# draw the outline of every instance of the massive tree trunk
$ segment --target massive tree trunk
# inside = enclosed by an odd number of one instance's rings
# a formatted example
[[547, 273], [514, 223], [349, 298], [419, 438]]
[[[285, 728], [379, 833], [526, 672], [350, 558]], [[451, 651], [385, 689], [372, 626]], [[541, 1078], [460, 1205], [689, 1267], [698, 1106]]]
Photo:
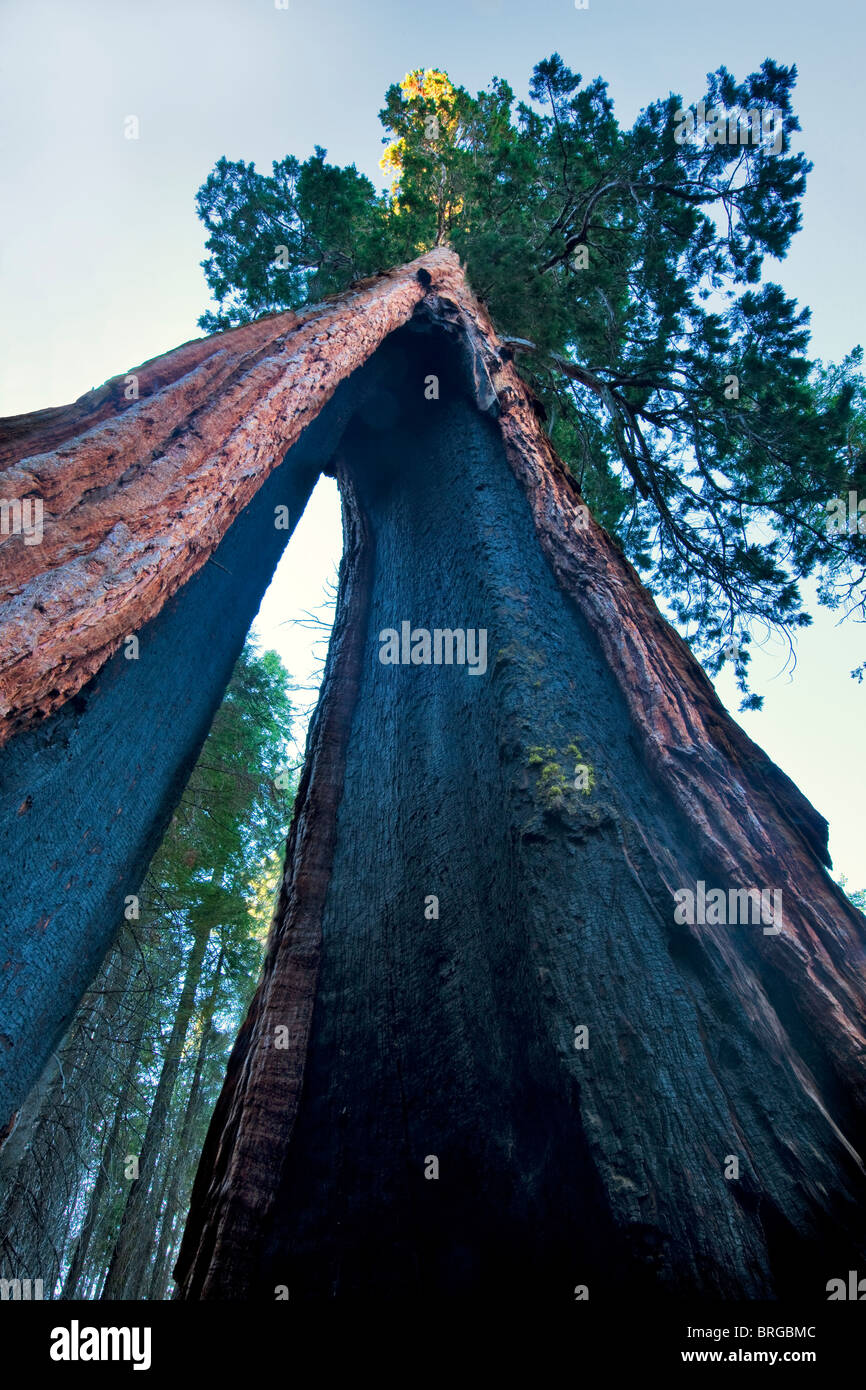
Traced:
[[[548, 446], [526, 392], [446, 251], [392, 285], [414, 285], [328, 443], [343, 493], [346, 540], [335, 629], [287, 848], [285, 875], [262, 980], [236, 1045], [195, 1184], [176, 1276], [186, 1298], [270, 1298], [284, 1285], [294, 1300], [495, 1293], [573, 1301], [576, 1285], [604, 1294], [816, 1295], [864, 1256], [864, 923], [826, 873], [826, 824], [726, 713], [702, 672], [608, 537], [584, 513], [575, 485]], [[382, 663], [380, 632], [410, 628], [486, 631], [488, 667]], [[784, 911], [771, 922], [678, 924], [674, 894], [703, 882], [708, 889], [781, 891]]]
[[[802, 797], [730, 720], [682, 642], [661, 619], [628, 565], [596, 527], [584, 528], [575, 487], [549, 451], [514, 377], [498, 397], [506, 412], [497, 427], [456, 376], [447, 338], [437, 334], [392, 344], [393, 399], [344, 438], [340, 464], [351, 519], [335, 635], [288, 852], [286, 879], [263, 982], [235, 1051], [198, 1176], [177, 1274], [187, 1297], [269, 1297], [286, 1285], [293, 1299], [508, 1292], [569, 1300], [579, 1284], [601, 1294], [632, 1289], [754, 1297], [822, 1290], [863, 1248], [862, 920], [823, 871], [824, 826]], [[701, 881], [724, 889], [754, 886], [783, 890], [783, 927], [677, 925], [673, 893]], [[382, 665], [380, 632], [412, 628], [486, 629], [490, 666], [484, 677], [457, 666]], [[589, 795], [572, 787], [577, 764], [591, 769]], [[440, 400], [424, 399], [430, 374], [440, 378]], [[282, 1023], [292, 1046], [274, 1045]]]
[[[200, 750], [264, 591], [320, 472], [331, 458], [345, 424], [375, 381], [376, 363], [362, 367], [385, 337], [408, 318], [426, 292], [411, 265], [298, 315], [286, 313], [190, 344], [116, 378], [67, 407], [0, 421], [0, 498], [43, 500], [43, 538], [0, 532], [0, 825], [0, 1143], [56, 1045], [113, 938], [130, 895], [135, 895]], [[452, 258], [439, 253], [423, 259], [446, 280], [458, 276]]]

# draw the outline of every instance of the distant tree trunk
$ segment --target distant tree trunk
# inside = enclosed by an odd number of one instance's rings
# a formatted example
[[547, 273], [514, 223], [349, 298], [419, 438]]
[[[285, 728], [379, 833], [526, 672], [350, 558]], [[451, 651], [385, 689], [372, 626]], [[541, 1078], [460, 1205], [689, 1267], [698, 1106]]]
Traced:
[[0, 1150], [0, 1193], [4, 1194], [5, 1203], [17, 1174], [25, 1164], [47, 1110], [51, 1108], [63, 1085], [62, 1069], [58, 1055], [54, 1053], [17, 1115], [15, 1127]]
[[16, 1270], [37, 1269], [45, 1287], [54, 1287], [70, 1225], [70, 1214], [85, 1174], [92, 1149], [93, 1115], [99, 1111], [107, 1068], [111, 1065], [113, 1036], [134, 958], [133, 943], [124, 938], [105, 964], [94, 987], [85, 995], [72, 1026], [18, 1115], [17, 1124], [0, 1152], [0, 1225], [6, 1257]]
[[50, 1245], [56, 1232], [48, 1208], [48, 1200], [39, 1183], [40, 1167], [38, 1160], [39, 1141], [46, 1119], [62, 1095], [64, 1080], [60, 1058], [55, 1052], [18, 1114], [16, 1126], [0, 1153], [0, 1278], [41, 1278], [46, 1289], [53, 1287], [52, 1272], [57, 1257], [52, 1248], [46, 1256], [46, 1241]]
[[[826, 1280], [864, 1254], [863, 998], [864, 922], [824, 872], [825, 826], [793, 786], [728, 717], [686, 646], [663, 621], [620, 553], [582, 513], [576, 489], [545, 443], [521, 387], [500, 388], [501, 422], [485, 419], [478, 371], [463, 388], [447, 344], [437, 334], [394, 342], [391, 400], [359, 422], [340, 451], [348, 534], [334, 636], [289, 840], [286, 877], [261, 985], [237, 1042], [196, 1180], [176, 1277], [186, 1298], [271, 1298], [285, 1284], [293, 1300], [489, 1294], [572, 1302], [578, 1284], [598, 1295], [823, 1296]], [[674, 893], [697, 886], [784, 890], [784, 926], [678, 924]], [[382, 633], [410, 629], [486, 629], [489, 667], [483, 676], [461, 666], [381, 663]], [[439, 401], [425, 399], [424, 380], [438, 377]]]
[[193, 944], [188, 958], [180, 997], [139, 1156], [139, 1176], [131, 1182], [118, 1235], [111, 1258], [101, 1299], [118, 1299], [136, 1297], [134, 1290], [141, 1287], [148, 1266], [150, 1251], [150, 1233], [148, 1229], [148, 1210], [154, 1176], [154, 1162], [164, 1135], [166, 1121], [190, 1021], [193, 1014], [196, 995], [213, 922], [193, 928]]
[[119, 1181], [118, 1164], [123, 1136], [128, 1122], [127, 1110], [139, 1064], [139, 1052], [147, 1021], [147, 1011], [141, 1008], [136, 1033], [129, 1045], [128, 1058], [116, 1102], [111, 1129], [101, 1154], [94, 1185], [89, 1195], [86, 1214], [76, 1241], [73, 1254], [62, 1289], [61, 1298], [71, 1300], [82, 1298], [82, 1287], [88, 1268], [88, 1257], [94, 1232], [101, 1215], [106, 1196], [112, 1184]]
[[148, 1295], [151, 1300], [164, 1298], [170, 1273], [170, 1266], [181, 1187], [188, 1171], [191, 1143], [202, 1108], [202, 1076], [213, 1034], [213, 1015], [219, 993], [224, 957], [222, 952], [216, 964], [211, 992], [201, 1011], [201, 1036], [183, 1120], [176, 1136], [170, 1159], [170, 1176], [158, 1235], [154, 1241], [156, 1253]]

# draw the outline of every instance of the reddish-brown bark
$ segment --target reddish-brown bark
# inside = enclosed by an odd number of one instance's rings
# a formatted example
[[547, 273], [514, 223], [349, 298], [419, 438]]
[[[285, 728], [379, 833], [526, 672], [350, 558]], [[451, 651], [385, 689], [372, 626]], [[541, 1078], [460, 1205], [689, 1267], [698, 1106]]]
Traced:
[[440, 250], [299, 314], [285, 313], [187, 345], [137, 368], [139, 400], [124, 400], [126, 375], [117, 377], [69, 406], [0, 421], [0, 497], [42, 497], [45, 513], [43, 543], [27, 546], [19, 535], [0, 536], [0, 743], [64, 704], [103, 665], [127, 635], [138, 631], [209, 558], [237, 515], [337, 388], [411, 313], [424, 294], [416, 270], [427, 267], [444, 286], [460, 279], [454, 256]]

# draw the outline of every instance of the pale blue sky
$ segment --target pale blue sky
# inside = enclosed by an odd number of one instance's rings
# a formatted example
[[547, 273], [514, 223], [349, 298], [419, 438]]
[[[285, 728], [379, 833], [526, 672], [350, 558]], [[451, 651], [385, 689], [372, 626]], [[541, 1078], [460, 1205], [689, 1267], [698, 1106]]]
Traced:
[[[555, 50], [587, 78], [606, 77], [621, 121], [630, 123], [643, 104], [676, 89], [690, 105], [703, 93], [706, 72], [724, 62], [739, 79], [768, 56], [800, 68], [795, 104], [803, 127], [802, 146], [815, 164], [804, 207], [804, 227], [786, 261], [769, 273], [813, 310], [814, 353], [836, 359], [863, 338], [862, 230], [866, 209], [862, 172], [863, 8], [849, 0], [789, 0], [781, 7], [731, 0], [722, 5], [639, 0], [590, 0], [589, 10], [577, 11], [572, 0], [439, 0], [431, 5], [392, 0], [290, 0], [285, 11], [267, 0], [0, 0], [0, 194], [4, 211], [0, 255], [0, 415], [63, 403], [107, 378], [198, 334], [196, 319], [209, 302], [202, 272], [203, 235], [194, 211], [194, 193], [220, 155], [253, 160], [267, 173], [272, 159], [325, 145], [333, 162], [354, 162], [381, 186], [379, 109], [387, 86], [415, 66], [439, 66], [473, 91], [500, 74], [524, 97], [533, 63]], [[854, 886], [865, 886], [863, 799], [859, 784], [866, 690], [847, 675], [863, 658], [863, 630], [822, 615], [798, 645], [799, 665], [792, 680], [778, 650], [755, 659], [756, 687], [765, 697], [765, 711], [741, 721], [829, 819], [835, 865]], [[287, 664], [304, 677], [310, 665], [297, 629], [275, 626], [294, 604], [312, 606], [339, 550], [334, 491], [326, 487], [278, 573], [263, 616], [265, 632], [279, 636]], [[133, 114], [141, 121], [140, 140], [124, 139], [124, 119]], [[719, 691], [736, 710], [737, 697], [725, 678]]]

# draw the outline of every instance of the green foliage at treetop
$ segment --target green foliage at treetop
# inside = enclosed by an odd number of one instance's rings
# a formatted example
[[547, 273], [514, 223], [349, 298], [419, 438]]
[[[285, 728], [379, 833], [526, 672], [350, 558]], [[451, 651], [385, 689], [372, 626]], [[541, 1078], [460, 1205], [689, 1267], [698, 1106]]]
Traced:
[[[390, 188], [380, 192], [354, 167], [331, 167], [320, 147], [304, 162], [288, 155], [266, 177], [246, 162], [220, 159], [196, 197], [208, 235], [205, 273], [220, 308], [199, 323], [210, 332], [338, 292], [357, 278], [406, 261], [440, 243], [458, 252], [500, 335], [511, 340], [517, 366], [542, 403], [551, 440], [574, 473], [588, 504], [678, 623], [712, 673], [730, 656], [745, 693], [752, 635], [769, 627], [789, 634], [811, 622], [800, 591], [803, 579], [815, 576], [819, 600], [862, 619], [866, 536], [847, 526], [828, 531], [827, 508], [833, 498], [866, 497], [866, 395], [859, 347], [837, 366], [809, 360], [809, 314], [765, 274], [767, 258], [783, 258], [801, 222], [801, 203], [811, 165], [791, 144], [800, 127], [791, 102], [797, 71], [768, 60], [740, 83], [722, 66], [690, 103], [673, 93], [646, 106], [629, 130], [618, 123], [605, 81], [584, 82], [555, 54], [535, 67], [525, 102], [499, 77], [474, 97], [438, 70], [418, 70], [388, 89], [382, 113]], [[736, 125], [739, 112], [766, 112], [762, 139]], [[702, 95], [708, 120], [684, 135], [683, 108], [695, 110]], [[716, 143], [723, 114], [733, 138]]]

